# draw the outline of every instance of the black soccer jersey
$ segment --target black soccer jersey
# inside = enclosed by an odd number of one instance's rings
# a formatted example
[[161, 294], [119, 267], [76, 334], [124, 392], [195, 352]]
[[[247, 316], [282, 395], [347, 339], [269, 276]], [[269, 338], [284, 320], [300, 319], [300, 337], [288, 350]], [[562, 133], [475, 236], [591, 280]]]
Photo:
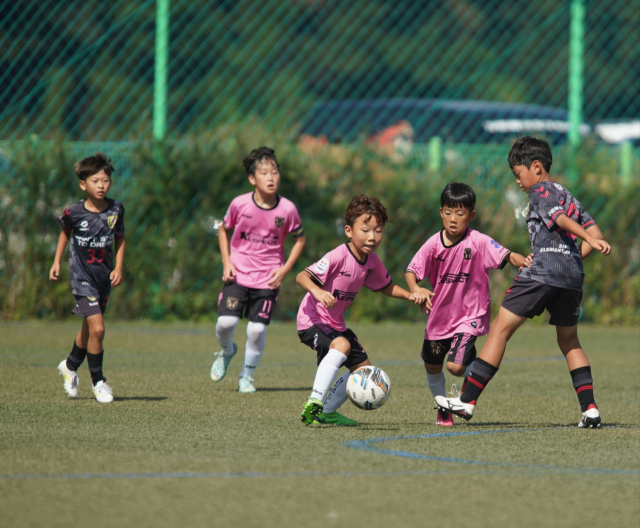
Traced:
[[104, 211], [97, 213], [89, 211], [84, 206], [85, 200], [80, 201], [74, 205], [65, 209], [64, 213], [58, 219], [64, 230], [71, 238], [69, 263], [73, 295], [100, 297], [100, 293], [110, 288], [110, 274], [113, 269], [113, 252], [112, 247], [115, 238], [120, 238], [124, 236], [124, 206], [116, 200], [108, 199], [108, 206]]
[[519, 272], [518, 277], [530, 279], [550, 285], [572, 290], [582, 290], [584, 276], [582, 260], [575, 236], [559, 228], [555, 222], [559, 215], [565, 214], [585, 229], [596, 224], [594, 220], [567, 189], [552, 181], [546, 181], [533, 185], [529, 190], [529, 211], [527, 217], [527, 223], [531, 244], [531, 250], [534, 255], [532, 266]]

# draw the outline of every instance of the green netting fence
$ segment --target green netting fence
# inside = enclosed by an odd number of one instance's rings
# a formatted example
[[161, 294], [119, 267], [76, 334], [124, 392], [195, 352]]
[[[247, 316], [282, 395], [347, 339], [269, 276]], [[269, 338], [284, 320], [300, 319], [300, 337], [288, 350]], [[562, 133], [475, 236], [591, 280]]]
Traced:
[[[511, 2], [492, 0], [235, 0], [113, 0], [0, 0], [0, 318], [65, 317], [73, 306], [67, 282], [52, 286], [47, 280], [58, 231], [55, 216], [81, 197], [72, 168], [75, 161], [99, 150], [109, 153], [117, 168], [112, 194], [127, 207], [126, 285], [112, 295], [112, 317], [214, 318], [221, 266], [212, 220], [221, 217], [233, 196], [250, 190], [239, 161], [254, 147], [265, 144], [276, 147], [283, 169], [282, 193], [298, 203], [309, 238], [300, 266], [312, 261], [340, 242], [338, 218], [353, 193], [377, 194], [389, 208], [392, 219], [381, 252], [396, 280], [401, 283], [405, 265], [423, 241], [438, 228], [438, 196], [448, 180], [463, 180], [475, 187], [479, 198], [477, 226], [514, 250], [527, 251], [527, 234], [515, 210], [524, 206], [524, 196], [516, 193], [505, 159], [512, 140], [528, 132], [547, 137], [554, 146], [553, 174], [572, 188], [615, 246], [615, 258], [588, 260], [584, 318], [605, 322], [639, 321], [638, 176], [640, 172], [640, 10], [636, 2], [578, 0]], [[397, 302], [366, 295], [354, 305], [352, 317], [379, 319], [387, 316], [416, 318]], [[281, 295], [279, 317], [292, 318], [301, 295], [290, 276]], [[493, 274], [494, 299], [499, 300], [512, 275]]]

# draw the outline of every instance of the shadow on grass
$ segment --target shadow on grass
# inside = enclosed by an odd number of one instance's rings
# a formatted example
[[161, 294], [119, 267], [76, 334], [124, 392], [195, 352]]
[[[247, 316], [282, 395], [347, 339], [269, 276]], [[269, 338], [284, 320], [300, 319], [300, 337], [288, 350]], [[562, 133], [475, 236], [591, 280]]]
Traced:
[[169, 398], [160, 396], [156, 397], [137, 396], [133, 397], [114, 397], [114, 401], [161, 401], [166, 400]]
[[267, 392], [288, 391], [307, 391], [307, 392], [312, 390], [312, 387], [295, 387], [293, 388], [257, 388], [257, 392]]

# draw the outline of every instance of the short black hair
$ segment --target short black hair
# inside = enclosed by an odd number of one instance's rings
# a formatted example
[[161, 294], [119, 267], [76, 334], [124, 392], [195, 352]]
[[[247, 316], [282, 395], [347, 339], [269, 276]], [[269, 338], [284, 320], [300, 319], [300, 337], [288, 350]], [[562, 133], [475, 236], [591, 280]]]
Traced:
[[446, 186], [441, 195], [441, 207], [456, 207], [461, 206], [466, 208], [470, 211], [475, 210], [476, 198], [475, 192], [473, 190], [469, 185], [458, 182], [451, 182]]
[[525, 136], [517, 140], [513, 145], [508, 156], [508, 161], [511, 169], [518, 165], [524, 165], [529, 169], [534, 161], [539, 161], [542, 165], [545, 171], [549, 172], [552, 164], [552, 155], [551, 148], [548, 142], [542, 139], [529, 136]]
[[275, 151], [268, 147], [262, 146], [256, 149], [253, 149], [247, 157], [243, 159], [243, 164], [247, 175], [253, 175], [261, 162], [265, 160], [269, 160], [275, 163], [279, 171], [280, 167], [276, 158]]
[[87, 157], [77, 162], [74, 167], [75, 173], [79, 179], [79, 180], [84, 181], [89, 177], [100, 172], [102, 169], [110, 178], [115, 169], [111, 163], [111, 159], [106, 155], [98, 151], [94, 156]]

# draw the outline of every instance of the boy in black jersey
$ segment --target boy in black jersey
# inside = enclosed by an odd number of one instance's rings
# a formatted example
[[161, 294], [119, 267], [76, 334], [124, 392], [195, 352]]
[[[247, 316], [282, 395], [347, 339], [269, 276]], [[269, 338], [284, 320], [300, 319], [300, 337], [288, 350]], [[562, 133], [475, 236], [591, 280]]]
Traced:
[[[505, 351], [507, 341], [525, 320], [541, 314], [546, 308], [551, 315], [549, 323], [556, 326], [558, 344], [567, 362], [575, 389], [581, 406], [582, 418], [578, 427], [598, 428], [602, 420], [594, 399], [591, 371], [588, 359], [578, 339], [577, 328], [584, 276], [582, 261], [595, 249], [607, 256], [611, 250], [593, 219], [569, 191], [550, 179], [549, 172], [552, 161], [551, 149], [546, 141], [531, 137], [524, 137], [515, 142], [508, 156], [509, 164], [520, 188], [529, 194], [529, 203], [525, 212], [534, 257], [531, 266], [522, 269], [507, 292], [499, 312], [491, 327], [488, 337], [473, 367], [460, 397], [450, 399], [440, 396], [435, 398], [438, 407], [468, 420], [472, 417], [478, 397], [497, 371]], [[579, 246], [575, 243], [578, 237], [585, 241]]]
[[[119, 285], [122, 279], [125, 243], [124, 234], [124, 208], [122, 203], [106, 197], [111, 185], [111, 174], [115, 170], [107, 156], [100, 152], [75, 164], [75, 172], [79, 179], [80, 188], [87, 193], [87, 198], [66, 209], [58, 219], [62, 227], [49, 277], [51, 281], [57, 281], [59, 275], [61, 258], [67, 244], [71, 238], [71, 245], [69, 261], [72, 291], [76, 299], [76, 306], [73, 313], [83, 318], [82, 326], [77, 335], [70, 355], [57, 366], [64, 379], [64, 388], [70, 397], [75, 398], [78, 392], [78, 379], [77, 370], [86, 357], [92, 380], [93, 392], [98, 402], [105, 403], [113, 402], [113, 392], [102, 373], [104, 326], [103, 317], [111, 288]], [[115, 240], [115, 267], [112, 248]]]

